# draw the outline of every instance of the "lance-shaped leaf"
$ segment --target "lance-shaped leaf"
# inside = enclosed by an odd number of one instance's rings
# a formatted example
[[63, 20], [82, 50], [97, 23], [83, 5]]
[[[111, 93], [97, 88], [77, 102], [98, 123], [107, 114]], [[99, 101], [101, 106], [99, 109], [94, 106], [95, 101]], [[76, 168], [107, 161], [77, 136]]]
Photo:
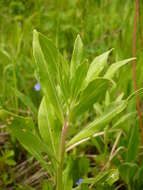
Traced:
[[78, 35], [75, 41], [73, 52], [71, 62], [70, 69], [70, 73], [71, 79], [74, 75], [77, 67], [81, 62], [83, 57], [83, 45], [82, 41], [80, 37], [80, 35]]
[[115, 128], [119, 127], [121, 129], [122, 128], [124, 123], [130, 120], [130, 119], [135, 117], [137, 112], [135, 111], [133, 112], [127, 113], [125, 114], [119, 119], [118, 120], [113, 126], [113, 128]]
[[104, 76], [104, 77], [109, 78], [110, 78], [110, 79], [114, 77], [114, 75], [120, 67], [124, 66], [126, 64], [131, 61], [135, 59], [136, 58], [129, 58], [131, 59], [126, 59], [112, 64], [108, 69]]
[[40, 107], [38, 113], [38, 125], [40, 134], [44, 141], [48, 146], [48, 147], [55, 156], [57, 156], [57, 152], [58, 152], [57, 148], [59, 144], [60, 134], [60, 129], [56, 123], [55, 124], [56, 120], [54, 113], [53, 107], [52, 106], [48, 100], [46, 102], [46, 98], [44, 97], [41, 102]]
[[127, 105], [127, 101], [125, 99], [124, 101], [118, 102], [116, 102], [110, 105], [106, 111], [103, 115], [99, 117], [92, 122], [80, 132], [76, 135], [68, 142], [67, 147], [68, 147], [88, 137], [94, 136], [93, 135], [97, 132], [102, 131], [107, 124], [117, 115], [125, 109]]
[[95, 184], [105, 182], [109, 184], [111, 187], [119, 178], [119, 173], [118, 169], [111, 169], [107, 171], [103, 171], [98, 174], [95, 178], [87, 178], [86, 180], [86, 177], [83, 181], [83, 183], [92, 184], [90, 183]]
[[57, 49], [52, 42], [52, 41], [42, 34], [34, 30], [34, 35], [36, 35], [36, 33], [37, 33], [40, 47], [44, 56], [44, 58], [47, 63], [46, 67], [48, 68], [49, 73], [50, 77], [54, 79], [56, 77], [58, 65], [60, 60], [59, 59], [60, 54]]
[[82, 91], [80, 96], [79, 101], [73, 108], [71, 112], [70, 118], [73, 119], [86, 111], [96, 102], [102, 100], [102, 98], [104, 98], [106, 90], [107, 90], [111, 83], [111, 81], [107, 79], [103, 78], [96, 78], [94, 81], [90, 82], [88, 86]]
[[38, 160], [40, 161], [40, 162], [43, 166], [44, 167], [48, 169], [49, 168], [50, 170], [50, 168], [47, 164], [43, 157], [43, 153], [47, 154], [49, 158], [55, 160], [55, 158], [50, 150], [48, 146], [47, 147], [35, 133], [35, 136], [29, 128], [24, 126], [23, 123], [24, 122], [23, 119], [15, 118], [10, 126], [10, 131], [11, 129], [12, 133], [24, 147], [24, 148]]
[[127, 148], [126, 161], [128, 162], [132, 162], [136, 161], [138, 157], [137, 154], [138, 156], [140, 142], [139, 135], [139, 127], [138, 127], [134, 126], [136, 127], [131, 127], [130, 129], [129, 140]]
[[58, 74], [59, 79], [59, 83], [63, 97], [64, 97], [66, 103], [68, 104], [69, 95], [70, 91], [69, 78], [69, 65], [62, 55], [60, 55], [60, 62], [61, 62], [58, 66], [59, 74], [58, 72], [59, 76]]
[[55, 110], [55, 112], [60, 121], [63, 122], [63, 116], [62, 107], [60, 103], [59, 99], [57, 95], [56, 88], [53, 77], [50, 75], [55, 76], [56, 72], [56, 64], [58, 64], [54, 62], [57, 60], [53, 57], [56, 57], [56, 53], [54, 56], [55, 51], [53, 49], [53, 45], [51, 48], [51, 44], [48, 39], [39, 33], [35, 30], [34, 29], [33, 42], [33, 52], [39, 75], [40, 83], [44, 93], [48, 98]]
[[84, 60], [82, 64], [78, 66], [77, 71], [76, 69], [75, 75], [72, 79], [71, 84], [71, 95], [72, 99], [76, 99], [76, 98], [81, 90], [82, 86], [84, 80], [88, 69], [88, 65], [87, 60]]
[[123, 182], [124, 180], [126, 184], [130, 184], [133, 183], [134, 180], [136, 175], [139, 168], [137, 164], [135, 163], [127, 162], [125, 162], [119, 166], [119, 169], [120, 175], [123, 180]]
[[91, 81], [95, 79], [97, 77], [98, 77], [101, 72], [104, 68], [107, 63], [107, 61], [109, 54], [112, 50], [112, 49], [96, 57], [95, 58], [90, 65], [90, 67], [89, 67], [85, 82], [85, 86], [86, 85]]

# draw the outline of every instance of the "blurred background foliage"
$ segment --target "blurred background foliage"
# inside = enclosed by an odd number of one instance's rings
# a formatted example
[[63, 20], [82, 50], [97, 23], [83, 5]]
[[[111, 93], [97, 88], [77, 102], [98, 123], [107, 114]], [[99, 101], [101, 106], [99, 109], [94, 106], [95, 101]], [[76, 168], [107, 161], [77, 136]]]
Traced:
[[[29, 111], [20, 100], [17, 95], [17, 89], [31, 98], [35, 105], [38, 107], [41, 99], [41, 92], [34, 92], [34, 84], [36, 83], [33, 64], [32, 45], [32, 35], [33, 29], [36, 29], [50, 38], [67, 58], [70, 59], [73, 47], [73, 44], [77, 34], [80, 34], [84, 43], [87, 56], [91, 61], [96, 56], [114, 47], [114, 50], [110, 57], [110, 60], [115, 61], [127, 58], [132, 57], [133, 26], [134, 22], [134, 0], [75, 0], [0, 0], [0, 106], [10, 111], [22, 114], [23, 115], [30, 115]], [[32, 162], [31, 158], [27, 154], [20, 145], [16, 143], [12, 136], [9, 136], [9, 132], [4, 123], [1, 122], [0, 145], [0, 171], [2, 174], [0, 177], [0, 189], [9, 189], [9, 184], [15, 187], [15, 184], [20, 183], [19, 178], [14, 176], [19, 167], [22, 171], [21, 161], [28, 159]], [[142, 78], [143, 68], [142, 64], [143, 60], [142, 51], [143, 53], [143, 2], [140, 0], [139, 13], [139, 18], [137, 34], [137, 81], [138, 87], [142, 87], [143, 83]], [[132, 65], [131, 63], [121, 69], [117, 77], [119, 82], [114, 95], [115, 96], [122, 91], [124, 92], [126, 98], [133, 90]], [[31, 183], [35, 186], [35, 182], [29, 177], [27, 184]], [[86, 161], [82, 159], [75, 163], [80, 165]], [[87, 161], [83, 170], [86, 172], [88, 165]], [[21, 189], [25, 188], [18, 185], [16, 189]], [[38, 178], [47, 174], [43, 173], [41, 176], [38, 172]], [[43, 186], [49, 186], [44, 181]], [[134, 101], [131, 107], [135, 107]], [[31, 172], [26, 175], [32, 175]], [[18, 166], [15, 168], [16, 162]]]

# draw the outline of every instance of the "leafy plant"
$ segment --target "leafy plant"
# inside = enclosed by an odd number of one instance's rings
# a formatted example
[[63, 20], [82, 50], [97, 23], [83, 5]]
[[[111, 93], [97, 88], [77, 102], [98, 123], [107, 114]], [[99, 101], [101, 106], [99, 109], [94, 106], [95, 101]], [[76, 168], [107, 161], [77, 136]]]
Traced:
[[[85, 56], [82, 40], [78, 34], [75, 42], [72, 57], [70, 62], [64, 58], [64, 57], [48, 38], [34, 29], [33, 36], [33, 53], [35, 60], [35, 66], [36, 74], [42, 90], [43, 96], [38, 112], [38, 130], [34, 124], [30, 119], [18, 116], [13, 116], [10, 126], [13, 134], [20, 142], [24, 147], [28, 151], [35, 157], [48, 172], [52, 180], [52, 185], [54, 189], [58, 190], [83, 189], [84, 185], [88, 190], [88, 186], [100, 186], [104, 180], [106, 186], [112, 187], [119, 178], [119, 171], [117, 167], [109, 168], [111, 161], [116, 154], [114, 156], [114, 144], [110, 155], [107, 154], [104, 160], [105, 167], [100, 172], [100, 169], [95, 167], [96, 172], [92, 174], [92, 178], [88, 177], [88, 171], [81, 173], [81, 175], [84, 175], [82, 180], [77, 183], [78, 187], [74, 188], [75, 184], [72, 174], [74, 164], [70, 161], [72, 157], [72, 149], [80, 144], [93, 139], [97, 136], [104, 135], [106, 136], [105, 146], [106, 152], [108, 148], [108, 136], [110, 133], [120, 138], [121, 129], [117, 127], [128, 119], [129, 113], [123, 117], [121, 113], [127, 108], [130, 98], [125, 99], [121, 96], [112, 101], [109, 100], [109, 92], [115, 89], [116, 84], [113, 80], [114, 76], [119, 68], [123, 66], [134, 59], [128, 59], [114, 63], [107, 67], [107, 60], [109, 55], [112, 50], [110, 50], [97, 57], [89, 64]], [[22, 100], [26, 100], [25, 104], [29, 104], [29, 99], [19, 92], [16, 93]], [[101, 110], [99, 115], [95, 113], [91, 115], [91, 110], [94, 110], [94, 106]], [[30, 109], [36, 112], [35, 107], [30, 103]], [[128, 150], [127, 161], [132, 153]], [[96, 144], [102, 144], [101, 139]], [[142, 93], [142, 89], [140, 91], [136, 93]], [[96, 146], [100, 149], [100, 145]]]

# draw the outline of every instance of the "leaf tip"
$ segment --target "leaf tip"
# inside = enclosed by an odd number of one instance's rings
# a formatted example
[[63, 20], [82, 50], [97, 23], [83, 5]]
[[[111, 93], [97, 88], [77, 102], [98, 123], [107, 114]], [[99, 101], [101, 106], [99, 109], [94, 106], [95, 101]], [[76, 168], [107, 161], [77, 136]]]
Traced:
[[33, 31], [33, 41], [38, 38], [39, 34], [39, 33], [35, 28]]
[[35, 29], [33, 29], [33, 34], [35, 34], [39, 32]]
[[80, 42], [81, 45], [83, 45], [82, 40], [80, 34], [77, 34], [76, 41]]

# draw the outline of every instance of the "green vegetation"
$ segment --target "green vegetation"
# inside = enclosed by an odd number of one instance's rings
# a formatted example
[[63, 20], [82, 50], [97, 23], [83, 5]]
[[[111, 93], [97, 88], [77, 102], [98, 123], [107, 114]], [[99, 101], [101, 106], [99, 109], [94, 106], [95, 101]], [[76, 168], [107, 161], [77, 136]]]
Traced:
[[[135, 29], [134, 19], [135, 11], [135, 2], [119, 0], [114, 1], [106, 0], [38, 0], [1, 0], [0, 5], [0, 82], [1, 89], [0, 94], [0, 190], [89, 190], [120, 190], [124, 189], [131, 190], [141, 190], [143, 186], [142, 174], [143, 169], [142, 115], [138, 116], [142, 111], [142, 96], [143, 90], [142, 86], [143, 36], [142, 26], [143, 14], [143, 3], [140, 1], [137, 11], [137, 33], [134, 33]], [[135, 84], [135, 77], [132, 73], [136, 70], [137, 88]], [[133, 61], [136, 65], [133, 71]]]

